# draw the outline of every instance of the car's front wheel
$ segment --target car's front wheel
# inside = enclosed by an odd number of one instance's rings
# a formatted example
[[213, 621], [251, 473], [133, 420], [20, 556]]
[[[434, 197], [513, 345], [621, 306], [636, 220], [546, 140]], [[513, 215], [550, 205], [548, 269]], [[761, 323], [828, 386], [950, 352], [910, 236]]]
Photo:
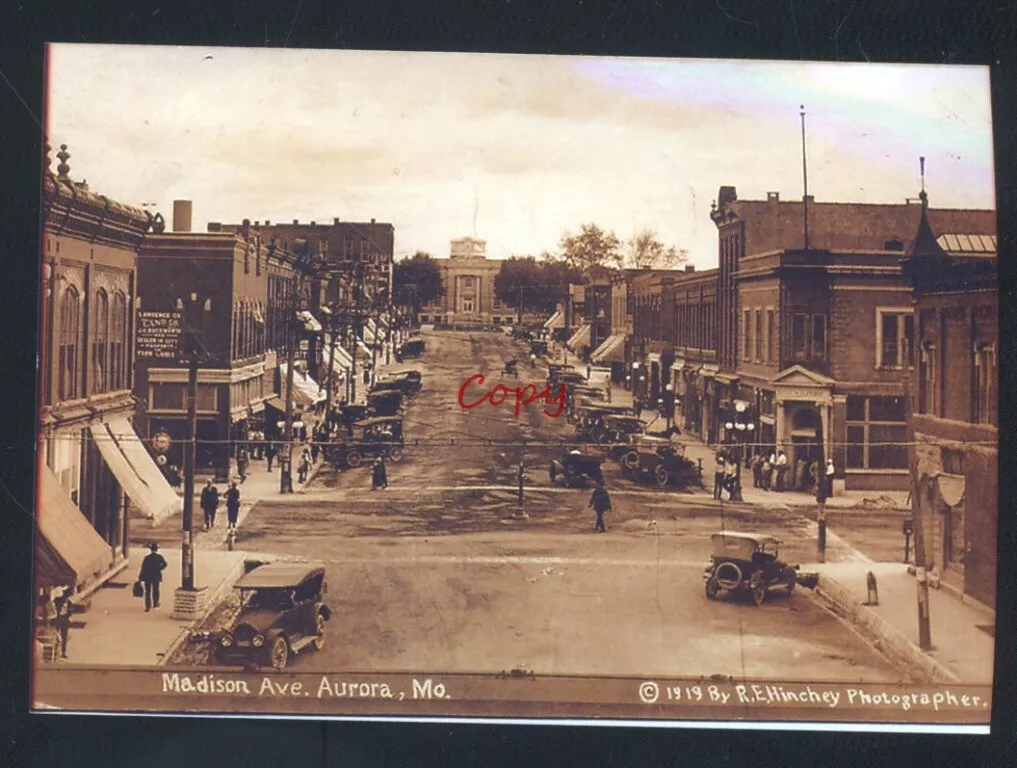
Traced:
[[400, 461], [403, 456], [403, 449], [397, 446], [393, 446], [388, 451], [388, 456], [391, 461], [396, 462]]
[[793, 594], [796, 584], [796, 578], [794, 574], [792, 574], [786, 588], [787, 592], [789, 596]]
[[670, 480], [670, 476], [667, 470], [662, 467], [658, 467], [655, 472], [655, 479], [659, 487], [664, 487], [668, 485]]
[[285, 638], [281, 636], [275, 638], [271, 646], [269, 653], [269, 659], [272, 667], [277, 670], [282, 670], [286, 668], [289, 658], [289, 647]]
[[623, 459], [623, 464], [630, 469], [636, 469], [639, 465], [639, 454], [633, 451], [626, 454]]
[[767, 589], [765, 580], [761, 574], [757, 574], [750, 583], [751, 595], [756, 606], [761, 606], [765, 601]]
[[355, 468], [360, 466], [363, 460], [363, 456], [359, 451], [351, 450], [346, 454], [346, 463], [350, 468]]
[[319, 651], [324, 647], [326, 638], [326, 621], [324, 616], [320, 613], [316, 616], [315, 627], [315, 638], [312, 644], [312, 646], [315, 651]]

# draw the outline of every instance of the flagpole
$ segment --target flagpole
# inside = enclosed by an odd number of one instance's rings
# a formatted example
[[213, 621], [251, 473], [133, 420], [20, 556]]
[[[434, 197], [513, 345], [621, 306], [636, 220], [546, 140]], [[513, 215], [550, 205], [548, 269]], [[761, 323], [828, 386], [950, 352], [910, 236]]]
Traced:
[[808, 250], [810, 246], [809, 241], [808, 211], [808, 184], [807, 169], [806, 146], [805, 115], [805, 109], [804, 105], [800, 105], [800, 109], [802, 140], [803, 187], [804, 237], [804, 249]]

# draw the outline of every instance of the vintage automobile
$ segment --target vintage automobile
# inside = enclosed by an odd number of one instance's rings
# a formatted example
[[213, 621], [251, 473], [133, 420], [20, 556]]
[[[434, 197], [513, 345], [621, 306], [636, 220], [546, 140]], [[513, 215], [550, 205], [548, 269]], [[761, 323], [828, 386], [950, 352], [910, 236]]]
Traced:
[[519, 375], [518, 370], [518, 364], [515, 359], [511, 359], [505, 362], [502, 372], [503, 375], [518, 378]]
[[548, 353], [548, 341], [530, 341], [530, 355], [542, 356]]
[[790, 566], [779, 559], [779, 540], [772, 536], [763, 534], [735, 532], [720, 532], [712, 536], [712, 558], [703, 575], [706, 598], [716, 600], [724, 593], [733, 592], [750, 595], [757, 607], [763, 604], [770, 589], [781, 588], [790, 596], [798, 583], [813, 589], [818, 582], [818, 574], [799, 572], [799, 566]]
[[599, 457], [585, 455], [574, 449], [565, 453], [560, 459], [552, 461], [549, 467], [549, 480], [554, 484], [560, 477], [566, 487], [574, 487], [585, 485], [587, 481], [595, 482], [603, 478], [601, 466], [603, 460]]
[[395, 389], [373, 390], [368, 393], [366, 398], [369, 411], [369, 417], [393, 417], [402, 413], [405, 395], [401, 390]]
[[414, 395], [422, 389], [422, 374], [419, 370], [413, 369], [406, 369], [402, 370], [388, 372], [382, 376], [378, 383], [394, 384], [405, 389], [410, 396]]
[[274, 668], [282, 671], [294, 656], [304, 649], [319, 650], [325, 645], [326, 623], [333, 613], [322, 601], [327, 589], [324, 566], [320, 564], [277, 562], [257, 566], [240, 578], [235, 585], [240, 597], [241, 611], [226, 629], [210, 634], [209, 662], [214, 665], [237, 665]]
[[400, 346], [398, 353], [398, 358], [413, 358], [421, 356], [426, 350], [426, 343], [421, 339], [410, 339]]
[[417, 394], [421, 388], [421, 382], [419, 378], [414, 378], [408, 375], [397, 376], [393, 375], [378, 379], [372, 386], [370, 392], [398, 392], [407, 397], [411, 397]]
[[404, 451], [403, 426], [402, 419], [398, 417], [375, 417], [352, 424], [351, 434], [341, 438], [326, 449], [326, 457], [334, 464], [343, 464], [349, 468], [359, 467], [367, 457], [382, 457], [397, 463], [403, 456]]
[[691, 485], [703, 486], [703, 475], [701, 462], [695, 462], [685, 457], [683, 446], [666, 439], [641, 436], [621, 458], [623, 473], [628, 477], [638, 480], [652, 480], [662, 487], [669, 486], [687, 487]]
[[610, 442], [615, 433], [607, 428], [608, 417], [614, 416], [635, 418], [631, 408], [621, 404], [612, 404], [596, 401], [583, 397], [574, 409], [575, 431], [579, 439], [602, 443]]
[[[598, 442], [603, 445], [610, 445], [614, 446], [621, 445], [628, 445], [634, 437], [643, 435], [644, 423], [638, 418], [631, 414], [608, 413], [601, 418], [599, 428], [600, 434]], [[611, 457], [617, 460], [620, 456], [616, 455]]]

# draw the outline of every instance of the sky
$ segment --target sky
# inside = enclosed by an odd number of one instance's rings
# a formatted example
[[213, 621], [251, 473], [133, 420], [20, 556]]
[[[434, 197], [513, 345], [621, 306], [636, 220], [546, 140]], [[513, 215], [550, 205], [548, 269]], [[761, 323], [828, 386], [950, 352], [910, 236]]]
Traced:
[[593, 222], [624, 240], [649, 227], [665, 244], [688, 250], [690, 263], [705, 269], [717, 264], [717, 234], [708, 213], [721, 185], [735, 186], [740, 199], [764, 199], [768, 190], [794, 200], [803, 194], [800, 104], [805, 104], [809, 192], [817, 201], [903, 202], [920, 191], [919, 156], [926, 156], [926, 185], [933, 207], [995, 208], [988, 68], [981, 67], [343, 51], [58, 44], [49, 49], [46, 122], [55, 170], [57, 147], [67, 143], [72, 177], [107, 197], [160, 211], [169, 223], [175, 199], [193, 200], [193, 229], [204, 232], [207, 222], [375, 220], [394, 224], [397, 257], [420, 250], [446, 258], [451, 239], [469, 235], [486, 239], [489, 258], [555, 251], [563, 234]]

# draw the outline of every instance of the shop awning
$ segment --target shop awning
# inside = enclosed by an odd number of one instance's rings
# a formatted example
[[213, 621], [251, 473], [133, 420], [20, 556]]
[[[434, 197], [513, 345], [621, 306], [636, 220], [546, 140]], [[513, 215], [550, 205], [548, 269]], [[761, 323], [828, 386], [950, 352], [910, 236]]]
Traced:
[[563, 314], [560, 310], [556, 310], [552, 316], [545, 322], [543, 327], [546, 329], [564, 328], [564, 318]]
[[[309, 375], [295, 369], [293, 379], [294, 390], [293, 395], [294, 405], [298, 407], [312, 406], [325, 400], [325, 393]], [[285, 402], [286, 389], [288, 373], [286, 362], [279, 365], [280, 373], [280, 398]]]
[[[335, 360], [337, 368], [350, 369], [352, 366], [352, 359], [350, 355], [341, 344], [337, 342], [334, 348], [335, 352]], [[323, 353], [325, 356], [326, 361], [331, 353], [331, 337], [327, 333], [324, 338], [325, 345]]]
[[37, 514], [38, 538], [37, 543], [36, 582], [39, 586], [50, 587], [73, 584], [75, 588], [84, 587], [108, 571], [115, 563], [115, 552], [96, 531], [68, 495], [51, 469], [44, 463], [39, 472], [39, 481]]
[[297, 312], [297, 316], [303, 325], [305, 331], [312, 332], [322, 332], [322, 327], [318, 320], [308, 311], [302, 310]]
[[736, 383], [739, 377], [721, 373], [715, 373], [713, 377], [715, 380], [724, 384], [728, 384], [728, 385]]
[[[155, 512], [151, 519], [154, 524], [177, 512], [182, 512], [183, 501], [173, 489], [161, 471], [126, 417], [114, 417], [107, 422], [106, 427], [121, 452], [147, 488], [147, 494], [152, 501], [149, 506]], [[140, 509], [140, 504], [132, 499]]]
[[[139, 510], [143, 516], [155, 522], [162, 520], [175, 509], [158, 484], [149, 485], [121, 447], [121, 442], [125, 445], [132, 440], [137, 441], [138, 447], [145, 451], [131, 427], [129, 435], [124, 435], [122, 441], [111, 433], [107, 424], [93, 422], [89, 428], [95, 443], [103, 459], [130, 500]], [[173, 506], [180, 499], [174, 499]]]
[[962, 475], [956, 475], [944, 473], [939, 473], [936, 478], [940, 494], [944, 502], [951, 508], [959, 506], [962, 503], [965, 491], [965, 477]]
[[625, 334], [616, 334], [608, 337], [594, 352], [590, 358], [593, 363], [609, 362], [624, 362]]
[[363, 353], [369, 357], [372, 355], [372, 351], [363, 341], [358, 339], [358, 347]]
[[567, 345], [570, 349], [575, 350], [580, 347], [589, 345], [591, 336], [591, 326], [587, 324], [581, 327], [569, 340]]

